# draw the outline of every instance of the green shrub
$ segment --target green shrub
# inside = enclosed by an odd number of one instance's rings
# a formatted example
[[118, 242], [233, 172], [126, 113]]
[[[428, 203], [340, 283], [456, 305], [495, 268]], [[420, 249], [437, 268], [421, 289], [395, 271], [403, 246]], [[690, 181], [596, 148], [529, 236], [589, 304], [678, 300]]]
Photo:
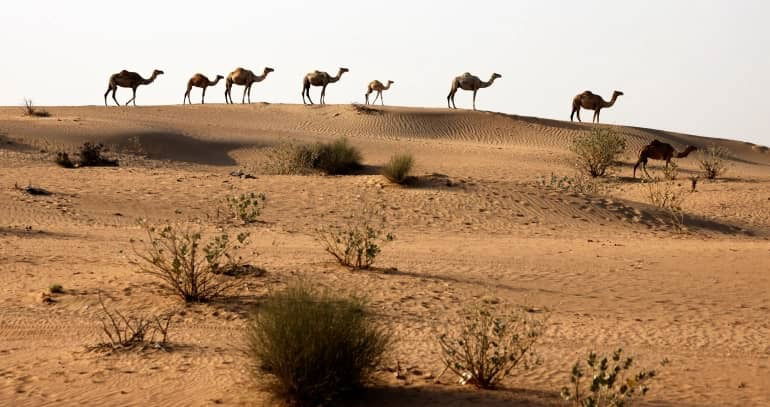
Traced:
[[247, 194], [242, 194], [238, 196], [229, 196], [224, 199], [224, 210], [225, 214], [229, 219], [233, 219], [241, 222], [245, 224], [250, 224], [258, 221], [261, 211], [264, 207], [266, 199], [266, 195], [262, 193], [257, 194], [252, 192]]
[[265, 171], [274, 174], [302, 175], [320, 172], [329, 175], [345, 174], [360, 168], [361, 155], [359, 151], [348, 143], [347, 139], [341, 138], [329, 143], [302, 144], [298, 145], [290, 144], [279, 146], [268, 150], [265, 162]]
[[391, 342], [391, 336], [385, 329], [374, 323], [366, 311], [364, 303], [361, 299], [335, 296], [326, 291], [315, 289], [305, 284], [294, 284], [285, 290], [271, 296], [255, 310], [247, 326], [248, 348], [255, 376], [259, 376], [264, 372], [274, 377], [274, 389], [277, 394], [303, 406], [324, 405], [361, 387], [380, 363]]
[[577, 160], [576, 165], [579, 170], [586, 173], [592, 177], [598, 177], [606, 175], [608, 172], [616, 163], [618, 156], [624, 152], [626, 147], [626, 140], [608, 129], [596, 129], [587, 135], [582, 135], [575, 138], [571, 146], [571, 151], [577, 155]]
[[437, 338], [442, 352], [442, 359], [445, 367], [461, 377], [463, 383], [470, 383], [480, 388], [493, 388], [515, 368], [521, 364], [525, 368], [539, 362], [533, 351], [534, 346], [542, 335], [545, 325], [543, 320], [537, 319], [522, 309], [502, 310], [489, 305], [479, 305], [462, 313], [462, 321], [453, 325]]
[[409, 175], [414, 163], [412, 155], [407, 153], [402, 154], [397, 154], [391, 157], [387, 164], [381, 170], [382, 175], [391, 182], [398, 184], [405, 184], [410, 179]]
[[64, 289], [62, 285], [58, 284], [51, 284], [53, 285], [49, 286], [49, 292], [52, 294], [59, 294], [64, 293]]
[[700, 167], [703, 171], [706, 178], [710, 179], [714, 179], [726, 173], [728, 166], [726, 160], [729, 154], [729, 150], [720, 146], [710, 145], [700, 152], [698, 160]]
[[171, 293], [180, 297], [186, 302], [205, 302], [222, 295], [236, 283], [223, 277], [229, 270], [243, 266], [242, 259], [233, 253], [242, 248], [248, 239], [249, 233], [238, 234], [235, 239], [224, 233], [204, 240], [200, 230], [186, 229], [176, 229], [171, 226], [167, 226], [157, 229], [140, 220], [140, 224], [146, 232], [147, 238], [139, 248], [134, 245], [134, 252], [137, 258], [136, 264], [140, 265], [140, 272], [150, 275], [162, 281], [164, 287]]
[[393, 234], [385, 231], [386, 227], [386, 220], [380, 209], [365, 205], [350, 217], [347, 223], [340, 225], [332, 225], [316, 230], [316, 238], [322, 245], [325, 251], [333, 256], [341, 265], [355, 269], [368, 269], [374, 262], [381, 250], [381, 246], [395, 239]]
[[[594, 352], [590, 352], [586, 361], [588, 371], [586, 372], [579, 361], [572, 367], [570, 386], [562, 388], [561, 395], [567, 401], [572, 401], [575, 406], [586, 407], [619, 407], [629, 405], [633, 399], [646, 395], [649, 389], [649, 382], [657, 376], [657, 372], [653, 370], [641, 370], [635, 373], [631, 371], [635, 360], [631, 357], [623, 357], [623, 350], [619, 349], [609, 356], [599, 356]], [[583, 383], [583, 377], [588, 377], [588, 382]], [[663, 366], [667, 361], [662, 362]]]

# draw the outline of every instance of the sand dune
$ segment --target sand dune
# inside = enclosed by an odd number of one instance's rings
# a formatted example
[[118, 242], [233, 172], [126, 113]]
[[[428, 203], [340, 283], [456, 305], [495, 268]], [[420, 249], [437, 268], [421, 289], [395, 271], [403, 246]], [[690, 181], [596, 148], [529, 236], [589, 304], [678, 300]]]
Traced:
[[[417, 371], [401, 381], [383, 370], [374, 389], [358, 405], [555, 405], [575, 358], [591, 349], [607, 350], [620, 346], [641, 356], [641, 362], [651, 364], [667, 356], [672, 362], [651, 391], [653, 405], [770, 405], [770, 349], [768, 247], [770, 232], [770, 153], [762, 145], [641, 128], [603, 125], [626, 137], [630, 147], [606, 197], [580, 194], [541, 185], [537, 179], [574, 174], [569, 146], [575, 136], [593, 129], [592, 125], [488, 112], [392, 107], [362, 113], [350, 105], [312, 106], [256, 104], [119, 108], [89, 107], [50, 107], [51, 118], [24, 118], [18, 108], [0, 108], [0, 319], [0, 404], [207, 405], [271, 405], [269, 394], [248, 376], [241, 331], [247, 310], [271, 291], [301, 277], [321, 285], [368, 296], [377, 315], [391, 326], [399, 342], [388, 363]], [[234, 298], [211, 304], [185, 307], [163, 294], [150, 278], [135, 272], [129, 239], [141, 236], [136, 220], [144, 217], [154, 223], [194, 222], [211, 231], [218, 227], [211, 219], [222, 196], [261, 191], [269, 197], [260, 225], [251, 228], [255, 263], [269, 270], [265, 277], [244, 279]], [[551, 327], [540, 348], [545, 364], [506, 380], [504, 390], [480, 393], [459, 385], [448, 374], [438, 384], [425, 376], [442, 371], [434, 334], [468, 304], [490, 296], [512, 304], [525, 304], [552, 309]], [[644, 185], [630, 178], [637, 151], [655, 138], [677, 147], [718, 145], [730, 149], [730, 169], [724, 179], [701, 183], [685, 202], [687, 233], [676, 233], [665, 214], [647, 203]], [[397, 240], [385, 249], [376, 272], [348, 272], [331, 263], [310, 235], [318, 225], [339, 221], [363, 201], [382, 203]], [[84, 349], [100, 340], [98, 294], [113, 308], [174, 313], [176, 351], [103, 357]], [[337, 177], [264, 175], [258, 172], [267, 147], [288, 142], [330, 140], [343, 135], [362, 151], [366, 168], [359, 174]], [[85, 141], [102, 142], [122, 162], [119, 167], [66, 170], [51, 163], [56, 151], [73, 151]], [[412, 152], [420, 182], [409, 188], [390, 185], [376, 172], [393, 152]], [[679, 160], [682, 188], [689, 188], [687, 177], [699, 171], [694, 156]], [[53, 283], [61, 283], [66, 291], [52, 304], [40, 303], [40, 293]], [[30, 184], [50, 190], [50, 196], [30, 196], [13, 187]], [[229, 175], [235, 169], [253, 173], [254, 180]], [[659, 171], [661, 162], [650, 162], [650, 171]]]

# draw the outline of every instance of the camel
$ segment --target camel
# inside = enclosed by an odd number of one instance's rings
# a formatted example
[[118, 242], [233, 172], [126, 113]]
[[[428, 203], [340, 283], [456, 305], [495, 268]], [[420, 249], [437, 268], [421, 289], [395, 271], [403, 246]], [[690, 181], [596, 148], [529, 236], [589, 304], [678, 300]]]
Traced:
[[601, 96], [593, 94], [591, 91], [585, 91], [582, 93], [575, 96], [573, 100], [573, 105], [570, 120], [573, 121], [573, 117], [576, 113], [578, 121], [581, 121], [580, 114], [580, 108], [591, 110], [594, 110], [594, 115], [592, 121], [598, 123], [601, 109], [612, 107], [615, 103], [618, 97], [624, 95], [624, 93], [616, 90], [613, 94], [611, 101], [607, 102], [602, 99]]
[[108, 83], [108, 88], [104, 95], [105, 106], [107, 106], [107, 95], [112, 91], [112, 97], [118, 107], [120, 105], [116, 98], [116, 91], [118, 87], [131, 88], [133, 92], [133, 97], [125, 104], [127, 105], [132, 102], [136, 106], [135, 100], [137, 88], [141, 85], [147, 85], [152, 83], [160, 75], [164, 74], [164, 71], [155, 69], [149, 79], [144, 79], [137, 73], [124, 70], [111, 76]]
[[192, 87], [202, 88], [202, 95], [201, 104], [205, 103], [204, 101], [207, 87], [211, 86], [215, 86], [220, 80], [225, 78], [221, 75], [218, 75], [214, 81], [210, 81], [204, 74], [197, 73], [188, 81], [187, 88], [183, 100], [184, 105], [188, 100], [192, 104], [190, 97], [190, 94]]
[[634, 167], [633, 172], [634, 179], [638, 165], [642, 164], [642, 168], [645, 174], [649, 177], [649, 175], [646, 170], [648, 159], [664, 160], [667, 168], [673, 157], [680, 158], [685, 158], [693, 151], [697, 150], [697, 147], [693, 146], [689, 146], [682, 152], [677, 152], [670, 144], [661, 142], [655, 139], [649, 144], [643, 148], [640, 152], [638, 161]]
[[456, 109], [454, 98], [458, 88], [469, 91], [473, 91], [473, 110], [476, 110], [475, 102], [478, 89], [489, 87], [498, 78], [503, 77], [497, 73], [493, 73], [489, 81], [487, 82], [483, 82], [477, 77], [467, 72], [453, 79], [450, 92], [447, 97], [448, 107]]
[[334, 83], [338, 81], [344, 73], [349, 72], [349, 69], [341, 67], [335, 77], [330, 76], [327, 72], [317, 71], [311, 72], [306, 75], [303, 80], [303, 87], [302, 92], [303, 104], [307, 104], [305, 100], [306, 94], [311, 105], [314, 104], [310, 96], [310, 86], [321, 86], [322, 88], [320, 99], [320, 104], [325, 104], [325, 91], [329, 83]]
[[369, 95], [376, 90], [377, 94], [372, 102], [373, 105], [376, 101], [379, 96], [382, 106], [384, 106], [384, 101], [382, 96], [382, 92], [389, 89], [391, 85], [395, 82], [391, 80], [387, 80], [387, 85], [383, 85], [380, 81], [374, 79], [368, 86], [367, 93], [366, 91], [365, 98], [366, 100], [365, 104], [369, 105]]
[[231, 93], [233, 83], [234, 84], [245, 86], [242, 101], [244, 104], [248, 94], [248, 103], [251, 104], [250, 94], [253, 83], [263, 81], [270, 72], [274, 72], [274, 69], [269, 67], [265, 67], [261, 76], [256, 75], [251, 71], [240, 67], [237, 68], [227, 76], [225, 96], [226, 102], [231, 104], [233, 103]]

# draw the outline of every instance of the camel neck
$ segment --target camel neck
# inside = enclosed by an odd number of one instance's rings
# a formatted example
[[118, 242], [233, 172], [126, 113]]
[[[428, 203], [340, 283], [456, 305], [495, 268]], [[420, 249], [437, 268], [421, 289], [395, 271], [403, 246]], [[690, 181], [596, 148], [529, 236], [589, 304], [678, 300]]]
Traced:
[[332, 76], [329, 80], [330, 83], [337, 82], [341, 77], [344, 72], [345, 71], [339, 70], [337, 76], [333, 77]]
[[481, 88], [485, 88], [491, 86], [496, 79], [497, 78], [493, 75], [488, 82], [481, 82], [480, 85]]

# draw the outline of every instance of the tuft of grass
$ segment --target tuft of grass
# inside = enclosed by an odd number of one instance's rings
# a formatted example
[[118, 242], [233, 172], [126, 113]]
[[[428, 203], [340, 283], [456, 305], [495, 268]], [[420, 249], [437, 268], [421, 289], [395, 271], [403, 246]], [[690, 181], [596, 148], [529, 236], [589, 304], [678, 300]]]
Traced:
[[411, 178], [409, 174], [414, 164], [414, 160], [411, 154], [405, 153], [393, 155], [385, 166], [381, 170], [382, 175], [391, 182], [402, 185], [407, 183]]
[[387, 223], [381, 209], [373, 206], [364, 204], [360, 209], [349, 217], [347, 223], [330, 225], [316, 230], [316, 240], [320, 242], [326, 252], [332, 255], [341, 265], [357, 270], [370, 268], [379, 254], [383, 245], [394, 240], [394, 235], [386, 231]]
[[720, 146], [711, 145], [700, 151], [698, 160], [700, 168], [702, 169], [706, 178], [710, 179], [714, 179], [725, 174], [728, 169], [728, 165], [726, 160], [729, 155], [729, 150]]
[[33, 103], [31, 99], [24, 99], [23, 114], [24, 116], [33, 117], [38, 117], [43, 118], [52, 116], [48, 111], [37, 109]]
[[381, 363], [386, 352], [391, 347], [392, 337], [387, 330], [373, 321], [367, 310], [363, 299], [338, 296], [303, 283], [295, 283], [283, 291], [273, 294], [253, 312], [246, 328], [246, 334], [253, 373], [258, 381], [264, 373], [273, 377], [273, 392], [300, 406], [328, 405], [362, 387]]
[[236, 196], [229, 196], [225, 198], [223, 203], [224, 209], [221, 210], [227, 218], [233, 220], [241, 222], [246, 225], [258, 222], [261, 212], [265, 205], [266, 195], [262, 193], [253, 193], [243, 194]]
[[646, 182], [647, 194], [648, 201], [653, 205], [665, 211], [668, 215], [673, 225], [680, 230], [684, 228], [684, 214], [683, 205], [686, 198], [686, 189], [678, 187], [677, 183], [673, 181], [663, 181], [659, 179], [654, 179], [651, 181]]
[[574, 139], [570, 149], [577, 156], [576, 165], [579, 171], [583, 172], [595, 178], [605, 176], [616, 165], [617, 159], [625, 150], [626, 146], [626, 140], [609, 129], [594, 129], [589, 134], [580, 136]]
[[101, 319], [102, 325], [102, 330], [105, 340], [90, 348], [90, 350], [105, 351], [110, 352], [114, 351], [143, 350], [148, 347], [152, 347], [165, 350], [168, 346], [168, 336], [173, 313], [152, 316], [136, 315], [127, 315], [117, 310], [111, 310], [106, 307], [99, 293], [99, 301], [103, 315]]
[[358, 149], [354, 147], [344, 138], [340, 138], [332, 142], [328, 143], [298, 144], [300, 145], [290, 144], [276, 147], [269, 150], [264, 165], [266, 172], [274, 174], [301, 175], [316, 173], [323, 173], [329, 175], [347, 174], [361, 167], [361, 155]]
[[49, 292], [52, 294], [59, 294], [64, 293], [64, 289], [62, 285], [60, 284], [53, 284], [49, 286]]

